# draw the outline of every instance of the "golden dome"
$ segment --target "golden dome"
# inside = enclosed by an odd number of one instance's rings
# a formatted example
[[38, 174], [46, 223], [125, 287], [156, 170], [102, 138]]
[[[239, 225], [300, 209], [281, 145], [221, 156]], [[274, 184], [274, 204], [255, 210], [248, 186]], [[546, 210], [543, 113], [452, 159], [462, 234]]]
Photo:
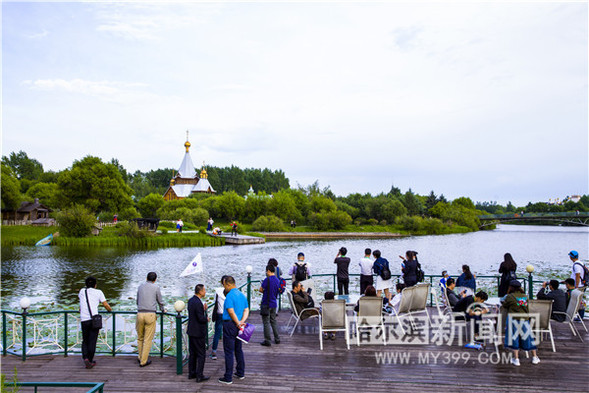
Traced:
[[202, 171], [201, 169], [200, 178], [203, 179], [207, 179], [208, 177], [208, 175], [206, 169], [203, 167]]
[[186, 149], [187, 154], [189, 151], [189, 149], [191, 145], [189, 141], [187, 140], [184, 145]]

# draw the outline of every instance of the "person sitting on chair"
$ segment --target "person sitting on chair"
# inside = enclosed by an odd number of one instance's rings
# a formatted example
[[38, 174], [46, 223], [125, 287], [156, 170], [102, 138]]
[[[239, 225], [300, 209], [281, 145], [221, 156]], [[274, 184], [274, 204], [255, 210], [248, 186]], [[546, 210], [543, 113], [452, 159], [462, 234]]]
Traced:
[[307, 308], [311, 308], [311, 310], [307, 310], [301, 314], [299, 317], [301, 321], [315, 315], [319, 315], [319, 309], [314, 307], [314, 302], [312, 298], [308, 292], [310, 290], [305, 290], [302, 284], [298, 281], [294, 281], [292, 284], [293, 289], [291, 293], [292, 293], [293, 301], [298, 315], [303, 309]]
[[[551, 280], [548, 282], [544, 282], [541, 288], [537, 294], [537, 299], [546, 300], [551, 300], [553, 301], [551, 318], [559, 322], [564, 322], [567, 317], [563, 314], [554, 313], [557, 312], [566, 313], [567, 303], [567, 294], [559, 288], [559, 282], [556, 280]], [[546, 292], [546, 286], [548, 286], [550, 290], [549, 292]]]
[[450, 304], [448, 305], [452, 307], [453, 311], [455, 311], [454, 308], [456, 306], [460, 299], [466, 296], [466, 290], [463, 290], [458, 296], [454, 291], [455, 286], [456, 288], [456, 283], [454, 279], [452, 278], [448, 278], [446, 282], [446, 292], [448, 300]]

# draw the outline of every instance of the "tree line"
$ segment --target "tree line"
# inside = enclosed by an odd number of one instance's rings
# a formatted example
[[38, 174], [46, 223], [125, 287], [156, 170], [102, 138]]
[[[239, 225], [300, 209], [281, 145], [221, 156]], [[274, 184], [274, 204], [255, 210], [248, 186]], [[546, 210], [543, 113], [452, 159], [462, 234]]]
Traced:
[[[389, 192], [376, 195], [357, 193], [337, 197], [328, 187], [320, 188], [318, 181], [306, 187], [291, 188], [287, 176], [280, 170], [228, 167], [223, 168], [207, 167], [209, 179], [218, 194], [195, 194], [186, 199], [166, 202], [162, 197], [174, 172], [167, 168], [129, 174], [116, 158], [104, 163], [100, 158], [90, 156], [74, 161], [71, 167], [58, 172], [44, 171], [41, 163], [21, 151], [2, 158], [2, 209], [15, 210], [23, 200], [39, 198], [40, 202], [58, 212], [82, 205], [89, 213], [103, 221], [111, 221], [115, 213], [121, 221], [139, 217], [152, 217], [168, 220], [182, 219], [200, 226], [205, 225], [207, 219], [236, 220], [253, 224], [254, 230], [282, 230], [284, 224], [293, 221], [300, 225], [307, 225], [319, 230], [338, 230], [352, 224], [359, 226], [366, 225], [392, 226], [416, 233], [445, 233], [462, 227], [464, 231], [477, 230], [480, 224], [478, 216], [486, 213], [497, 214], [546, 208], [540, 202], [522, 207], [502, 206], [494, 202], [473, 202], [469, 197], [461, 197], [450, 201], [432, 191], [427, 195], [418, 195], [410, 189], [404, 192], [393, 185]], [[558, 208], [585, 211], [589, 196], [584, 196], [576, 205], [571, 201]], [[247, 194], [250, 186], [256, 190], [256, 194]], [[547, 205], [549, 209], [557, 208]]]

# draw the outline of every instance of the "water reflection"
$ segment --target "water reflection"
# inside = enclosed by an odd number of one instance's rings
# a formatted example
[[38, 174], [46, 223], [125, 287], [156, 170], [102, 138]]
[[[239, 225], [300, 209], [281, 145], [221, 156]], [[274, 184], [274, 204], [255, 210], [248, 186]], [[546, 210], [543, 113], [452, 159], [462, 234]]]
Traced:
[[[393, 274], [400, 271], [400, 255], [408, 249], [417, 250], [426, 274], [440, 274], [441, 270], [447, 270], [454, 274], [459, 272], [462, 264], [469, 264], [473, 272], [480, 275], [495, 274], [505, 252], [511, 252], [518, 264], [519, 275], [524, 275], [525, 264], [532, 263], [541, 277], [546, 278], [556, 275], [564, 278], [570, 274], [570, 261], [566, 255], [571, 248], [579, 251], [582, 260], [587, 260], [589, 231], [585, 228], [541, 227], [533, 226], [500, 226], [498, 230], [456, 235], [434, 236], [394, 239], [269, 242], [264, 245], [243, 246], [170, 248], [146, 251], [121, 248], [2, 247], [2, 308], [17, 308], [18, 298], [30, 296], [34, 305], [54, 303], [53, 308], [77, 304], [77, 294], [88, 274], [96, 276], [109, 302], [118, 308], [133, 309], [136, 290], [150, 271], [157, 271], [164, 296], [170, 303], [174, 298], [190, 296], [196, 282], [203, 282], [210, 288], [217, 286], [221, 274], [235, 275], [239, 285], [246, 280], [245, 266], [253, 265], [253, 278], [261, 278], [269, 258], [277, 258], [284, 273], [295, 260], [297, 252], [304, 251], [313, 273], [335, 273], [333, 261], [340, 246], [346, 246], [352, 261], [350, 268], [351, 273], [359, 273], [358, 263], [365, 248], [380, 249], [391, 264]], [[206, 267], [204, 274], [180, 278], [179, 274], [199, 251]]]

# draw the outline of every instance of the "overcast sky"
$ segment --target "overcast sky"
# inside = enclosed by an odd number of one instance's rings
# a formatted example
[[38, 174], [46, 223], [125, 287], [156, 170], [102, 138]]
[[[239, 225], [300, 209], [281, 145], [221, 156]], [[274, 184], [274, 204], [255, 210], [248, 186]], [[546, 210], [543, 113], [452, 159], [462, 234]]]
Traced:
[[322, 187], [329, 185], [336, 194], [387, 192], [392, 185], [426, 195], [431, 190], [450, 198], [469, 195], [474, 201], [493, 200], [520, 204], [588, 192], [588, 3], [471, 3], [458, 2], [410, 3], [179, 3], [160, 5], [145, 3], [2, 3], [2, 143], [2, 154], [23, 150], [43, 164], [45, 169], [62, 170], [88, 154], [108, 160], [114, 157], [130, 172], [180, 166], [184, 152], [185, 130], [189, 130], [194, 164], [282, 169], [295, 187], [318, 181]]

